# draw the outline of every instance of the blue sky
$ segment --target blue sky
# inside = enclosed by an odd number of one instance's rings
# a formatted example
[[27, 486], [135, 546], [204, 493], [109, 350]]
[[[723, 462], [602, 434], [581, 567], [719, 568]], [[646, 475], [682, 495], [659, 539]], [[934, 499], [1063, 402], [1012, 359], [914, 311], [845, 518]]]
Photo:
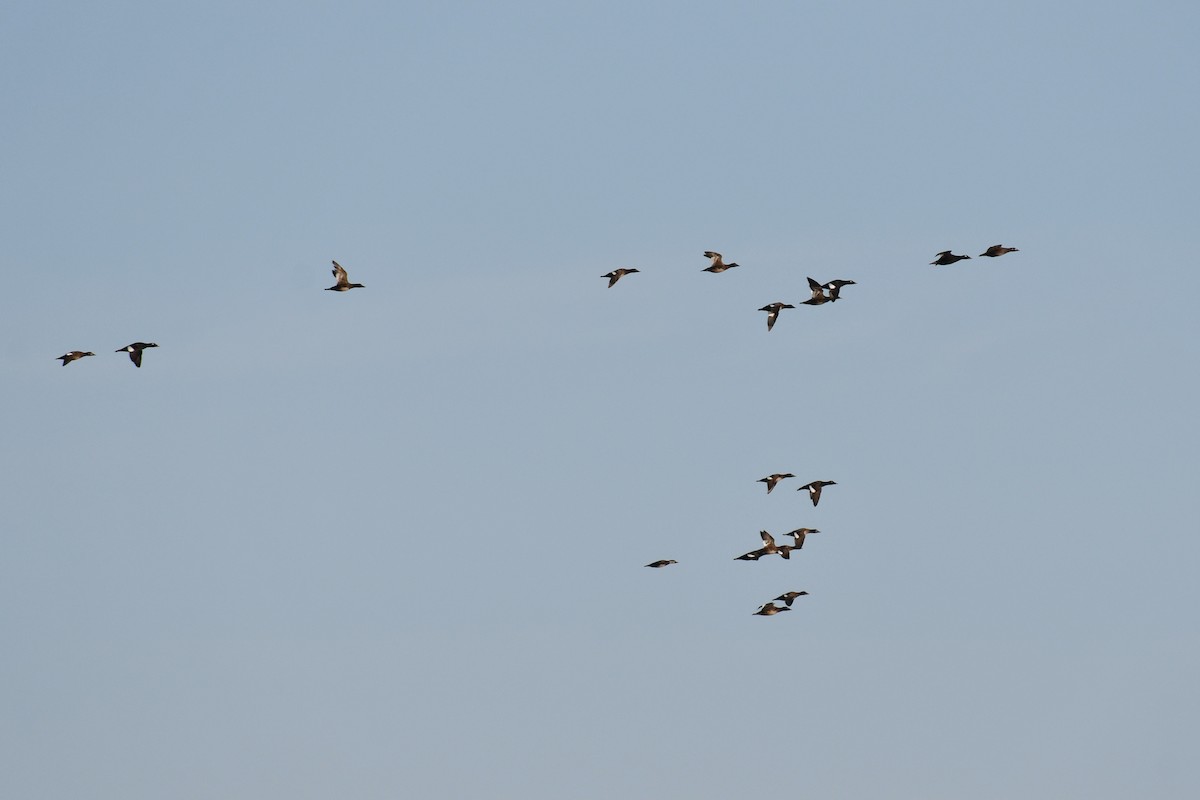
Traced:
[[[1197, 273], [1189, 262], [1197, 210], [1196, 6], [1176, 1], [1103, 7], [1081, 3], [612, 3], [11, 4], [0, 16], [6, 291], [0, 292], [5, 397], [0, 576], [0, 791], [20, 798], [633, 797], [1184, 798], [1200, 790], [1193, 752], [1200, 650], [1193, 487], [1197, 443]], [[806, 299], [806, 277], [856, 279], [837, 304], [785, 310], [769, 335], [759, 306]], [[791, 561], [733, 562], [759, 537], [803, 526], [821, 529]], [[752, 617], [757, 606], [790, 588], [810, 591], [789, 615]], [[976, 255], [1000, 242], [1021, 252], [932, 268], [938, 250]], [[332, 258], [366, 289], [325, 293]], [[795, 487], [816, 478], [837, 480], [814, 509]], [[702, 273], [708, 248], [744, 265], [718, 276]], [[155, 341], [139, 371], [117, 347]], [[775, 471], [797, 473], [768, 496], [756, 479]], [[621, 265], [642, 270], [607, 290], [601, 275]], [[63, 369], [54, 358], [76, 348], [98, 353]]]

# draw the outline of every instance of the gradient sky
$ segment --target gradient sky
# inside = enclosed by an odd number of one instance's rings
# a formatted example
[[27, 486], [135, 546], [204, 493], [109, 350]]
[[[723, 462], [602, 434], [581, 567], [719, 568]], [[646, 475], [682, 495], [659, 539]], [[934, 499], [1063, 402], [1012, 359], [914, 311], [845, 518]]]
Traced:
[[[1200, 392], [1195, 225], [1200, 204], [1199, 8], [1193, 3], [769, 2], [765, 3], [116, 2], [14, 2], [0, 12], [2, 256], [3, 457], [0, 461], [0, 795], [27, 800], [300, 800], [335, 797], [689, 798], [784, 797], [947, 799], [1195, 797], [1200, 540], [1194, 507]], [[803, 526], [821, 528], [790, 561], [734, 562], [767, 531]], [[806, 299], [806, 277], [856, 279], [836, 304], [785, 311], [769, 335], [759, 306]], [[810, 591], [788, 615], [752, 617], [758, 605], [789, 589]], [[1020, 253], [929, 267], [938, 250], [976, 255], [997, 242]], [[366, 289], [326, 293], [334, 258]], [[837, 480], [814, 509], [796, 487], [815, 478]], [[116, 349], [137, 340], [158, 342], [137, 370]], [[743, 267], [706, 275], [708, 248]], [[641, 269], [609, 290], [600, 275], [622, 265]], [[76, 348], [98, 354], [63, 368], [54, 358]], [[758, 477], [795, 472], [768, 497]]]

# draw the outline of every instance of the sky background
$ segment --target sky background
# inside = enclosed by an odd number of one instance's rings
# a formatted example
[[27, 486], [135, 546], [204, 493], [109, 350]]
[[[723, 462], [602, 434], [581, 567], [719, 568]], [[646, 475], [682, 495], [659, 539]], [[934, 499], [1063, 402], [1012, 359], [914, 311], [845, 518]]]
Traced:
[[[148, 3], [14, 2], [0, 10], [3, 427], [0, 466], [0, 795], [27, 800], [302, 800], [327, 797], [712, 798], [788, 796], [942, 799], [1197, 797], [1200, 541], [1194, 506], [1200, 387], [1195, 262], [1200, 8], [1193, 3], [883, 2]], [[759, 536], [805, 526], [820, 529], [790, 561], [734, 562]], [[835, 305], [802, 307], [808, 277], [856, 279]], [[752, 617], [758, 605], [789, 589], [810, 591], [788, 615]], [[1021, 252], [932, 268], [938, 250], [975, 255], [1000, 242]], [[326, 293], [334, 258], [366, 289]], [[117, 347], [153, 340], [139, 371]], [[760, 305], [793, 302], [768, 335]], [[815, 509], [797, 485], [834, 479]], [[706, 275], [708, 248], [743, 266]], [[608, 290], [601, 275], [619, 266], [641, 269]], [[76, 348], [98, 354], [63, 368], [54, 358]], [[768, 497], [758, 477], [795, 472]]]

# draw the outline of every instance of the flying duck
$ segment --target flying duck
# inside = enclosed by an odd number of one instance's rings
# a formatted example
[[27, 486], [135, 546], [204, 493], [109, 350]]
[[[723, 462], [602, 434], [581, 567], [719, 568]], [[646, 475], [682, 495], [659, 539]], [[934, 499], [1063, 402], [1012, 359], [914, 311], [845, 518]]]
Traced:
[[155, 348], [159, 346], [155, 343], [149, 343], [135, 342], [114, 352], [127, 352], [131, 360], [136, 367], [140, 368], [142, 359], [142, 351], [147, 348]]
[[851, 280], [835, 279], [823, 284], [823, 288], [827, 290], [829, 294], [829, 301], [833, 302], [839, 299], [841, 288], [847, 285], [855, 285], [856, 281]]
[[[764, 543], [763, 547], [735, 559], [736, 560], [757, 560], [765, 555], [776, 554], [780, 555], [783, 559], [790, 559], [790, 551], [794, 548], [790, 545], [777, 545], [772, 535], [768, 532], [764, 530], [759, 532], [761, 538]], [[752, 555], [755, 557], [747, 558]]]
[[787, 607], [790, 608], [794, 600], [800, 596], [804, 596], [810, 594], [806, 591], [789, 591], [773, 599], [773, 600], [785, 602]]
[[677, 564], [678, 562], [674, 560], [659, 560], [652, 563], [645, 565], [645, 567], [656, 568], [661, 568], [673, 564]]
[[949, 265], [961, 260], [972, 258], [967, 255], [955, 255], [949, 250], [938, 253], [931, 265]]
[[985, 252], [980, 254], [980, 257], [998, 257], [1011, 252], [1018, 252], [1018, 248], [1006, 247], [999, 245], [994, 245], [987, 248]]
[[812, 294], [811, 298], [801, 304], [814, 305], [819, 305], [830, 301], [830, 297], [826, 296], [824, 292], [824, 286], [816, 281], [812, 278], [808, 276], [807, 280]]
[[758, 310], [768, 312], [767, 322], [768, 332], [772, 329], [775, 322], [780, 311], [786, 308], [791, 309], [796, 307], [792, 305], [780, 302], [776, 302], [763, 307]]
[[353, 288], [365, 288], [363, 284], [354, 283], [350, 283], [348, 279], [348, 275], [345, 269], [335, 261], [332, 261], [333, 266], [332, 273], [336, 281], [335, 285], [326, 289], [326, 290], [342, 292], [348, 291]]
[[703, 270], [714, 274], [723, 272], [731, 268], [738, 267], [739, 264], [732, 262], [727, 264], [723, 262], [721, 254], [713, 251], [705, 251], [703, 256], [711, 259], [711, 265]]
[[783, 535], [792, 536], [794, 540], [792, 547], [794, 549], [802, 549], [806, 535], [821, 532], [817, 529], [800, 528]]
[[814, 481], [798, 488], [798, 491], [808, 489], [814, 507], [818, 504], [821, 494], [822, 488], [829, 485], [836, 485], [836, 481]]
[[609, 278], [608, 289], [615, 285], [620, 278], [628, 274], [637, 273], [640, 271], [634, 268], [619, 268], [600, 277]]
[[790, 606], [777, 606], [772, 603], [768, 603], [759, 608], [753, 615], [770, 616], [782, 612], [791, 610]]
[[733, 560], [756, 561], [765, 555], [780, 553], [780, 546], [777, 545], [772, 535], [768, 531], [760, 531], [760, 537], [764, 543], [763, 547], [747, 552]]
[[89, 356], [94, 356], [94, 352], [75, 351], [71, 351], [57, 358], [62, 361], [62, 366], [66, 366], [70, 362]]
[[764, 482], [767, 486], [767, 493], [769, 494], [782, 479], [795, 477], [794, 474], [788, 473], [774, 473], [755, 482]]

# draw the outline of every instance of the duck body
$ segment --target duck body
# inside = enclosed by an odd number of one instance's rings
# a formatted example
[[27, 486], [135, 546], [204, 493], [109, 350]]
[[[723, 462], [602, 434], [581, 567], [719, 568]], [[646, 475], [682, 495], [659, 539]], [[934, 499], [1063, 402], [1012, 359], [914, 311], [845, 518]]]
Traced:
[[777, 606], [772, 603], [768, 603], [759, 608], [753, 615], [770, 616], [782, 612], [791, 610], [790, 606]]
[[363, 284], [349, 282], [348, 275], [345, 269], [336, 261], [332, 261], [333, 267], [331, 271], [336, 281], [335, 285], [325, 290], [333, 291], [344, 292], [354, 288], [365, 288]]
[[762, 554], [774, 554], [779, 552], [779, 548], [774, 539], [774, 537], [767, 531], [763, 530], [759, 532], [764, 545], [761, 549]]
[[825, 294], [824, 286], [816, 281], [812, 278], [808, 276], [807, 280], [812, 295], [809, 299], [802, 302], [802, 304], [811, 305], [815, 306], [830, 302], [831, 298]]
[[141, 368], [142, 354], [145, 349], [158, 347], [157, 343], [150, 343], [136, 342], [114, 352], [127, 352], [131, 360], [137, 368]]
[[987, 248], [985, 252], [980, 254], [980, 257], [998, 257], [1013, 252], [1019, 252], [1018, 248], [1009, 247], [1005, 247], [1002, 245], [994, 245]]
[[619, 268], [601, 276], [601, 277], [609, 279], [608, 288], [612, 288], [617, 282], [621, 278], [626, 275], [640, 272], [640, 270], [633, 268]]
[[755, 482], [762, 482], [766, 483], [768, 495], [774, 489], [778, 482], [784, 479], [795, 477], [794, 474], [788, 473], [776, 473], [760, 479]]
[[721, 254], [714, 251], [706, 251], [702, 254], [707, 258], [711, 258], [711, 265], [702, 271], [716, 274], [721, 273], [729, 269], [740, 266], [735, 262], [727, 263], [723, 262]]
[[790, 304], [786, 304], [781, 302], [776, 302], [763, 307], [758, 310], [768, 312], [767, 323], [768, 331], [772, 330], [779, 313], [783, 309], [792, 309], [796, 307]]
[[837, 279], [827, 282], [821, 286], [828, 292], [830, 302], [837, 301], [840, 296], [840, 292], [843, 287], [849, 285], [855, 285], [856, 281], [852, 280]]
[[796, 549], [791, 545], [781, 545], [777, 544], [773, 536], [768, 532], [764, 530], [760, 532], [760, 537], [763, 542], [763, 546], [755, 550], [750, 551], [734, 558], [734, 560], [752, 561], [756, 561], [767, 555], [777, 554], [786, 560], [790, 560], [790, 554], [791, 550]]
[[820, 532], [818, 529], [799, 528], [784, 535], [793, 537], [793, 549], [802, 549], [805, 539], [807, 535]]
[[666, 566], [679, 563], [674, 560], [659, 560], [643, 566], [653, 568], [662, 568]]
[[949, 251], [943, 251], [938, 253], [934, 261], [930, 262], [931, 265], [949, 265], [961, 260], [970, 259], [971, 257], [967, 255], [956, 255]]
[[836, 481], [814, 481], [798, 488], [798, 491], [808, 490], [813, 506], [816, 506], [819, 502], [822, 490], [825, 486], [836, 485]]
[[57, 358], [62, 361], [62, 366], [66, 366], [67, 364], [85, 357], [94, 356], [94, 352], [76, 351], [71, 351]]
[[772, 599], [775, 601], [781, 601], [785, 603], [788, 608], [790, 608], [795, 599], [809, 594], [807, 591], [790, 591]]

